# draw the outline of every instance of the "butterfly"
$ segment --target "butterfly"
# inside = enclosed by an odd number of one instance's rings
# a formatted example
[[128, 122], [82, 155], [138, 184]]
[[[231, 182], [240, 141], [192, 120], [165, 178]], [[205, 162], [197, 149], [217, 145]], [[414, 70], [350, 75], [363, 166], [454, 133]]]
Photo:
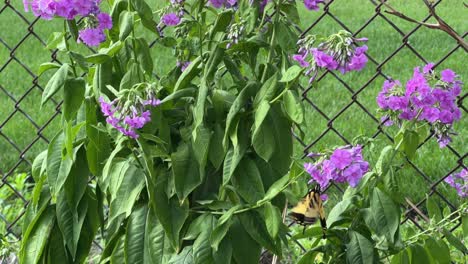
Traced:
[[320, 187], [321, 186], [317, 185], [312, 189], [299, 201], [297, 205], [293, 207], [289, 215], [295, 222], [303, 226], [305, 231], [306, 226], [313, 224], [319, 219], [322, 227], [323, 234], [323, 238], [327, 237], [326, 236], [326, 232], [327, 228], [324, 209], [322, 200], [320, 196]]

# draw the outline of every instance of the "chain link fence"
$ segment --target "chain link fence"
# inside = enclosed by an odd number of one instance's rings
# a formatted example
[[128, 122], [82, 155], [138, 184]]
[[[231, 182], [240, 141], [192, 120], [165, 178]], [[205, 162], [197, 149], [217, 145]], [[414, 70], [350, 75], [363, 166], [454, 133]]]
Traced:
[[[325, 146], [350, 144], [353, 138], [363, 133], [383, 144], [393, 142], [392, 131], [384, 126], [376, 114], [375, 98], [384, 80], [394, 78], [405, 79], [399, 74], [433, 61], [437, 70], [454, 61], [466, 61], [466, 50], [454, 40], [444, 33], [434, 33], [420, 25], [411, 23], [401, 24], [398, 19], [384, 12], [384, 5], [376, 0], [362, 1], [358, 20], [352, 18], [358, 14], [354, 10], [342, 11], [339, 6], [345, 1], [331, 0], [326, 3], [321, 10], [306, 17], [307, 26], [295, 25], [296, 30], [303, 36], [309, 32], [332, 33], [343, 28], [359, 38], [380, 31], [381, 40], [375, 45], [369, 42], [369, 64], [358, 80], [354, 77], [344, 76], [327, 70], [317, 77], [318, 85], [313, 87], [303, 86], [302, 99], [306, 104], [309, 126], [294, 128], [293, 135], [297, 140], [297, 146], [303, 150], [303, 159], [310, 152], [320, 150]], [[40, 109], [40, 98], [47, 79], [47, 75], [39, 77], [36, 72], [40, 63], [47, 61], [60, 63], [58, 52], [45, 50], [47, 36], [55, 29], [60, 30], [60, 26], [51, 22], [46, 22], [23, 12], [22, 3], [18, 0], [4, 0], [0, 7], [0, 116], [0, 235], [13, 243], [21, 240], [21, 220], [28, 204], [29, 194], [33, 184], [30, 170], [34, 157], [45, 148], [58, 127], [61, 103], [57, 100], [53, 100]], [[433, 195], [445, 206], [452, 210], [456, 209], [456, 196], [450, 197], [443, 180], [453, 173], [467, 167], [464, 162], [468, 155], [467, 143], [468, 135], [461, 133], [452, 145], [435, 153], [432, 134], [418, 147], [426, 156], [413, 161], [408, 160], [408, 181], [417, 183], [419, 197], [405, 197], [406, 202], [403, 223], [424, 231], [424, 222], [428, 221], [425, 205], [426, 198]], [[468, 122], [466, 100], [468, 93], [462, 92], [457, 105], [463, 110], [462, 118], [458, 127], [467, 132]], [[442, 39], [449, 44], [439, 47], [444, 52], [436, 57], [421, 48], [421, 41], [435, 46]], [[330, 92], [328, 104], [316, 99]], [[427, 168], [427, 160], [431, 163], [440, 162], [435, 170]], [[344, 191], [334, 184], [329, 191], [339, 193]], [[431, 21], [431, 15], [428, 11], [421, 21]], [[275, 258], [264, 253], [263, 263]], [[307, 251], [300, 241], [294, 241], [302, 251]], [[412, 65], [405, 65], [407, 56], [412, 56]], [[431, 154], [443, 156], [443, 162], [433, 158]], [[464, 70], [463, 62], [460, 68], [454, 68], [456, 72]], [[439, 0], [433, 6], [443, 5]], [[464, 32], [460, 37], [465, 38], [468, 33]], [[458, 228], [459, 224], [452, 226], [452, 230]], [[152, 48], [156, 42], [151, 42]]]

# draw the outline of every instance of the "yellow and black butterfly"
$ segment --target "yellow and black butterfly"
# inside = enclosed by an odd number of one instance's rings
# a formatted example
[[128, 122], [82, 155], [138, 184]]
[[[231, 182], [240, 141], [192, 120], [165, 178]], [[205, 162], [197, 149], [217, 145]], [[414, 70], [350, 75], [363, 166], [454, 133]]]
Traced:
[[326, 236], [326, 232], [327, 228], [324, 209], [322, 200], [320, 196], [320, 186], [316, 184], [315, 188], [310, 190], [298, 203], [295, 207], [293, 207], [289, 215], [295, 222], [299, 224], [304, 226], [304, 232], [306, 227], [307, 226], [316, 223], [319, 218], [322, 228], [323, 234], [323, 238], [327, 237]]

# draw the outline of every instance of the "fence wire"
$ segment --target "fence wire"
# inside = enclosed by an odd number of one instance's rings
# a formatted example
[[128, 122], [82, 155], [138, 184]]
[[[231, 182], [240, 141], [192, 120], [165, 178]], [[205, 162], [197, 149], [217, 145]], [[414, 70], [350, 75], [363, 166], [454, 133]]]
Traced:
[[[0, 179], [0, 235], [9, 240], [17, 242], [21, 240], [21, 220], [25, 212], [33, 182], [30, 172], [32, 162], [39, 149], [44, 149], [53, 134], [47, 133], [47, 129], [55, 130], [54, 123], [60, 114], [61, 102], [52, 99], [47, 109], [41, 109], [41, 118], [36, 117], [37, 113], [25, 107], [26, 102], [40, 102], [41, 96], [46, 80], [42, 80], [36, 73], [35, 64], [19, 54], [22, 47], [34, 41], [34, 45], [45, 47], [47, 36], [40, 34], [38, 28], [45, 23], [38, 18], [32, 19], [23, 12], [21, 1], [4, 0], [3, 6], [0, 7], [0, 21], [6, 29], [15, 31], [15, 37], [4, 37], [5, 30], [0, 30], [0, 97], [4, 106], [0, 115]], [[378, 21], [384, 21], [389, 31], [398, 35], [399, 41], [393, 50], [382, 50], [382, 53], [389, 54], [383, 59], [377, 59], [368, 54], [369, 64], [364, 71], [374, 71], [365, 83], [357, 85], [331, 71], [326, 71], [317, 77], [317, 86], [326, 81], [334, 80], [334, 84], [343, 88], [342, 93], [348, 93], [349, 98], [345, 105], [337, 107], [331, 111], [317, 102], [313, 87], [306, 86], [302, 87], [302, 99], [309, 107], [310, 114], [316, 116], [327, 125], [317, 136], [311, 139], [305, 139], [299, 135], [304, 133], [300, 127], [295, 127], [292, 134], [303, 149], [305, 160], [308, 153], [317, 149], [322, 141], [331, 135], [346, 144], [350, 144], [353, 139], [348, 136], [349, 132], [342, 128], [342, 124], [347, 122], [346, 116], [356, 111], [356, 106], [373, 124], [375, 131], [370, 136], [375, 139], [380, 138], [394, 142], [393, 138], [387, 131], [381, 120], [377, 117], [373, 108], [367, 107], [359, 97], [367, 91], [373, 89], [381, 90], [377, 79], [391, 79], [391, 75], [384, 70], [385, 66], [397, 58], [400, 53], [409, 51], [420, 60], [420, 65], [429, 63], [410, 39], [425, 27], [412, 23], [412, 30], [402, 30], [384, 10], [383, 4], [378, 1], [370, 0], [361, 4], [371, 6], [375, 12], [356, 30], [351, 30], [357, 26], [354, 21], [352, 26], [334, 13], [333, 8], [339, 0], [330, 0], [325, 4], [317, 17], [305, 28], [295, 25], [296, 30], [303, 36], [317, 28], [326, 20], [331, 21], [356, 36], [373, 26]], [[448, 145], [445, 155], [450, 155], [456, 160], [456, 164], [441, 175], [429, 175], [412, 161], [406, 160], [414, 172], [413, 177], [421, 178], [425, 185], [419, 187], [428, 195], [419, 201], [412, 201], [407, 197], [402, 223], [424, 230], [424, 224], [428, 219], [425, 203], [428, 196], [436, 196], [453, 211], [457, 207], [443, 193], [440, 188], [444, 179], [453, 173], [467, 167], [464, 162], [468, 155], [466, 146], [460, 150]], [[450, 58], [458, 56], [456, 51], [467, 52], [453, 39], [453, 47], [434, 64], [436, 68]], [[462, 110], [462, 122], [466, 122], [468, 110], [464, 103], [468, 95], [465, 91], [458, 99], [457, 104]], [[49, 62], [61, 63], [57, 51], [50, 51]], [[275, 262], [274, 257], [267, 253], [262, 255], [262, 263]], [[2, 21], [7, 17], [14, 17], [15, 25], [5, 25]], [[18, 121], [22, 122], [18, 133], [10, 133]], [[302, 252], [308, 250], [298, 241], [294, 241]], [[424, 147], [432, 136], [432, 132], [419, 147]], [[13, 77], [23, 81], [19, 83], [7, 82]], [[333, 185], [334, 191], [344, 192], [339, 186]], [[432, 16], [428, 13], [423, 22], [430, 20]], [[155, 47], [156, 41], [150, 41], [150, 47]], [[432, 5], [437, 6], [443, 1], [439, 0]], [[14, 77], [11, 68], [18, 70]], [[465, 38], [468, 32], [464, 32], [460, 37]], [[451, 230], [455, 229], [462, 223], [457, 223]], [[28, 84], [17, 89], [23, 82]], [[99, 250], [98, 243], [95, 250]], [[28, 135], [25, 141], [24, 134]]]

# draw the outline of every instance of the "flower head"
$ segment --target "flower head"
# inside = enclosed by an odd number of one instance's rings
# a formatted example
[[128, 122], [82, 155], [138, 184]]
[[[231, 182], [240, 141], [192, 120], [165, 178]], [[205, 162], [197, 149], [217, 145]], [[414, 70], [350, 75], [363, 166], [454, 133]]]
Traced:
[[162, 21], [165, 25], [170, 26], [175, 26], [179, 24], [181, 20], [179, 16], [177, 14], [173, 13], [167, 13], [169, 14], [165, 14], [162, 18]]
[[331, 181], [339, 183], [347, 182], [352, 187], [356, 187], [363, 176], [369, 170], [369, 163], [363, 159], [361, 146], [358, 145], [354, 147], [349, 146], [338, 148], [334, 150], [327, 160], [326, 155], [319, 155], [324, 157], [314, 164], [310, 163], [306, 163], [304, 167], [306, 171], [311, 177], [311, 182], [316, 182], [323, 188], [327, 187]]
[[455, 188], [459, 196], [463, 198], [467, 198], [468, 196], [468, 171], [467, 169], [463, 169], [458, 173], [456, 173], [449, 176], [444, 181], [452, 187]]

